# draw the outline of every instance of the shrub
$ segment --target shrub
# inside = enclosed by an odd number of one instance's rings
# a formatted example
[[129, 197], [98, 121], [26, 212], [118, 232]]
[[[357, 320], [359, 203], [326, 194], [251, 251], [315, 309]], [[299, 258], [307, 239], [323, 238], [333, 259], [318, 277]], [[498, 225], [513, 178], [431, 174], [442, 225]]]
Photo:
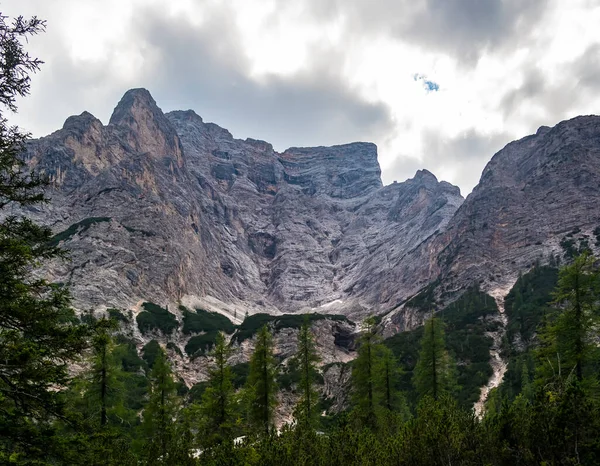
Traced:
[[69, 239], [78, 233], [82, 233], [89, 229], [94, 223], [110, 222], [111, 218], [107, 217], [91, 217], [81, 220], [81, 221], [71, 225], [65, 230], [53, 236], [50, 240], [50, 245], [54, 246], [58, 245], [61, 241], [65, 241]]
[[153, 303], [146, 302], [141, 305], [144, 310], [137, 315], [136, 320], [139, 328], [142, 334], [146, 334], [154, 330], [158, 330], [167, 335], [172, 333], [179, 325], [174, 315], [167, 310]]
[[159, 343], [155, 340], [150, 340], [142, 349], [142, 357], [147, 364], [150, 369], [152, 369], [153, 365], [161, 350]]
[[231, 335], [235, 329], [234, 324], [225, 316], [215, 312], [212, 312], [201, 309], [196, 309], [195, 311], [191, 311], [183, 306], [179, 307], [183, 314], [183, 328], [182, 330], [185, 335], [189, 334], [207, 332], [223, 331]]

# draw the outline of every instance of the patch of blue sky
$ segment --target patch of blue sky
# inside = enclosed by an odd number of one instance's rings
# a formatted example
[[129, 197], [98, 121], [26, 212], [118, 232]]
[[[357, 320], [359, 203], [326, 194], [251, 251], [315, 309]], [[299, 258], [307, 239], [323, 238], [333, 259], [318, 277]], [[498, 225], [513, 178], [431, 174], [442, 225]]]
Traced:
[[425, 89], [428, 93], [430, 92], [434, 92], [439, 91], [439, 84], [433, 81], [426, 79], [428, 78], [424, 75], [416, 73], [413, 77], [414, 81], [421, 81]]

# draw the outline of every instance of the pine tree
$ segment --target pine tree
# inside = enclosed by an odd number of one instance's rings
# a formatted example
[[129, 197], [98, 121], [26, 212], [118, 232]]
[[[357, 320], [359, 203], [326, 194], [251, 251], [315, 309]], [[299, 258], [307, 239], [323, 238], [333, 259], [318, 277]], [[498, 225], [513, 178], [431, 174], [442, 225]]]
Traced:
[[308, 315], [306, 315], [303, 323], [300, 329], [298, 339], [298, 349], [292, 364], [298, 367], [300, 372], [300, 382], [299, 386], [300, 394], [300, 399], [294, 411], [294, 416], [299, 428], [311, 430], [315, 428], [317, 417], [317, 412], [318, 394], [314, 387], [317, 375], [316, 365], [319, 361], [309, 323]]
[[370, 317], [365, 320], [363, 325], [364, 331], [359, 340], [358, 354], [353, 363], [352, 370], [352, 400], [356, 416], [356, 420], [362, 425], [373, 428], [376, 426], [376, 393], [377, 389], [376, 385], [377, 379], [376, 374], [377, 354], [380, 340], [376, 333], [376, 329], [375, 320]]
[[232, 351], [227, 344], [223, 333], [219, 332], [212, 353], [215, 361], [209, 371], [208, 386], [202, 396], [202, 402], [200, 410], [202, 417], [202, 427], [200, 431], [201, 444], [205, 447], [232, 442], [235, 419], [235, 396], [232, 371], [227, 361]]
[[70, 299], [66, 289], [50, 284], [33, 273], [40, 264], [61, 254], [59, 250], [50, 245], [51, 230], [27, 219], [8, 214], [8, 209], [40, 203], [44, 200], [42, 189], [46, 180], [26, 169], [22, 156], [28, 135], [7, 124], [2, 108], [16, 112], [16, 98], [26, 96], [30, 89], [30, 73], [37, 72], [42, 61], [30, 57], [24, 50], [21, 42], [44, 30], [45, 23], [35, 17], [28, 20], [19, 17], [8, 25], [6, 17], [0, 15], [0, 220], [0, 316], [0, 437], [0, 463], [8, 457], [17, 458], [20, 452], [25, 457], [47, 457], [53, 444], [43, 444], [51, 438], [48, 434], [50, 420], [64, 416], [64, 405], [58, 388], [64, 388], [68, 380], [68, 364], [78, 356], [85, 346], [85, 328], [79, 326], [69, 305]]
[[173, 435], [174, 422], [177, 415], [177, 406], [176, 387], [170, 365], [163, 349], [161, 348], [157, 357], [150, 375], [150, 395], [148, 403], [144, 410], [143, 428], [147, 442], [147, 449], [148, 460], [151, 464], [159, 459], [163, 463], [169, 464], [169, 459], [174, 440]]
[[547, 379], [550, 375], [565, 377], [572, 373], [579, 382], [583, 381], [591, 354], [597, 352], [597, 347], [594, 340], [594, 331], [598, 321], [598, 299], [600, 295], [600, 273], [594, 257], [586, 252], [575, 258], [572, 264], [563, 267], [559, 272], [559, 277], [556, 289], [553, 295], [555, 310], [548, 316], [540, 333], [541, 344], [537, 354], [541, 364], [538, 370], [538, 378]]
[[446, 349], [443, 326], [443, 322], [434, 316], [425, 322], [424, 327], [424, 333], [421, 342], [421, 348], [418, 361], [415, 367], [413, 380], [416, 389], [420, 397], [431, 396], [434, 400], [438, 400], [442, 394], [451, 392], [454, 384], [454, 373], [451, 359]]
[[102, 319], [98, 324], [95, 334], [92, 340], [92, 354], [91, 367], [88, 373], [84, 375], [83, 396], [91, 416], [102, 429], [109, 427], [109, 414], [122, 405], [122, 388], [119, 380], [123, 378], [121, 366], [114, 356], [115, 346], [110, 332], [116, 328], [110, 320]]
[[268, 435], [273, 423], [274, 411], [277, 403], [276, 366], [276, 362], [273, 353], [273, 342], [272, 335], [265, 324], [260, 330], [257, 336], [255, 349], [250, 360], [250, 367], [246, 385], [246, 398], [248, 406], [248, 420], [251, 427], [257, 432]]

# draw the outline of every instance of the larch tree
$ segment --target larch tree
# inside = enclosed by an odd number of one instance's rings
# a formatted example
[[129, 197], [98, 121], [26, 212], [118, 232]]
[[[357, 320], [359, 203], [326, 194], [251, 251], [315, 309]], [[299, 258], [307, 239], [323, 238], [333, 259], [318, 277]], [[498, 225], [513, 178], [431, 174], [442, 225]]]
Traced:
[[306, 315], [304, 321], [300, 329], [298, 337], [298, 348], [292, 363], [299, 369], [300, 375], [299, 389], [300, 395], [300, 399], [294, 411], [294, 417], [299, 428], [311, 430], [315, 428], [317, 419], [317, 412], [318, 394], [315, 388], [316, 378], [318, 374], [316, 365], [319, 361], [308, 317]]
[[425, 322], [423, 336], [421, 342], [421, 347], [418, 360], [414, 370], [413, 383], [420, 397], [431, 396], [434, 400], [438, 400], [442, 394], [451, 393], [454, 383], [453, 377], [454, 373], [454, 369], [452, 361], [446, 349], [443, 325], [443, 322], [438, 318], [433, 316]]
[[150, 394], [148, 402], [144, 410], [142, 426], [146, 437], [148, 461], [153, 462], [160, 458], [163, 463], [169, 464], [169, 459], [174, 442], [173, 433], [178, 412], [178, 403], [176, 393], [176, 386], [173, 373], [164, 350], [161, 348], [155, 360], [150, 376]]
[[370, 316], [363, 323], [364, 330], [358, 342], [358, 354], [353, 363], [351, 380], [352, 384], [352, 402], [356, 416], [356, 420], [363, 425], [372, 428], [376, 427], [376, 421], [377, 417], [376, 412], [377, 381], [376, 371], [378, 351], [380, 339], [376, 332], [375, 320]]
[[250, 367], [245, 390], [245, 394], [248, 410], [248, 420], [252, 429], [259, 433], [263, 433], [268, 435], [272, 427], [275, 410], [277, 404], [276, 361], [273, 354], [273, 338], [266, 324], [260, 330], [257, 336], [255, 349], [250, 360]]
[[540, 364], [538, 374], [545, 378], [552, 375], [566, 378], [572, 373], [579, 382], [583, 382], [591, 355], [598, 352], [595, 340], [599, 315], [598, 315], [600, 292], [600, 270], [597, 265], [597, 259], [586, 251], [574, 259], [572, 263], [561, 268], [556, 289], [553, 295], [554, 311], [548, 316], [540, 333], [541, 344], [537, 354]]
[[199, 443], [205, 447], [226, 443], [231, 443], [233, 439], [233, 433], [236, 417], [236, 401], [231, 368], [227, 361], [231, 354], [231, 350], [226, 341], [223, 333], [219, 331], [211, 356], [215, 359], [209, 370], [208, 386], [202, 396], [202, 402], [200, 407], [201, 421], [200, 435], [202, 439]]

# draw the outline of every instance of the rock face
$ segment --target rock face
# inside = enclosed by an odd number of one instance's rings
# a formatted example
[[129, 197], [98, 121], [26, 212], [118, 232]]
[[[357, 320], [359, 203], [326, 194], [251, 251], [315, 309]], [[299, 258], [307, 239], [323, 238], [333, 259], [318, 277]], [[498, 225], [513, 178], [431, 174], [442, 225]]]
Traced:
[[[26, 214], [53, 228], [56, 242], [71, 252], [71, 261], [53, 263], [46, 271], [55, 282], [69, 283], [78, 309], [128, 308], [134, 318], [144, 300], [167, 306], [182, 323], [177, 304], [223, 313], [239, 324], [243, 315], [259, 312], [274, 314], [314, 311], [346, 315], [356, 322], [370, 313], [382, 314], [385, 335], [419, 326], [426, 310], [442, 308], [475, 282], [500, 303], [518, 276], [538, 261], [542, 263], [572, 255], [585, 246], [597, 252], [600, 240], [600, 116], [578, 117], [509, 144], [491, 159], [474, 191], [464, 201], [458, 189], [422, 169], [406, 182], [382, 186], [375, 144], [355, 143], [332, 147], [292, 148], [278, 154], [268, 142], [251, 139], [241, 140], [190, 110], [163, 114], [147, 90], [134, 88], [124, 95], [106, 126], [88, 112], [67, 119], [62, 129], [46, 137], [29, 142], [25, 156], [30, 166], [47, 174], [51, 182], [49, 205], [31, 207]], [[343, 363], [353, 359], [356, 326], [329, 318], [312, 324], [323, 365], [324, 393], [338, 409], [346, 403], [349, 369]], [[178, 328], [173, 335], [142, 335], [132, 319], [126, 332], [141, 347], [151, 337], [170, 344], [169, 356], [189, 386], [206, 377], [206, 358], [183, 356], [188, 337]], [[277, 356], [285, 363], [295, 350], [297, 330], [282, 328], [275, 335]], [[250, 339], [238, 346], [232, 362], [246, 362], [254, 344]], [[280, 415], [285, 421], [294, 402], [290, 397]]]
[[[434, 309], [438, 309], [458, 296], [467, 286], [476, 283], [492, 296], [503, 298], [515, 282], [519, 273], [527, 271], [537, 262], [545, 264], [552, 260], [568, 258], [584, 247], [598, 253], [600, 243], [600, 116], [584, 116], [562, 122], [553, 128], [543, 127], [534, 134], [509, 144], [495, 155], [484, 170], [479, 183], [447, 224], [445, 230], [421, 244], [410, 263], [429, 264]], [[387, 319], [389, 334], [419, 325], [424, 316], [412, 309], [409, 302], [394, 310]]]
[[116, 108], [107, 127], [87, 112], [67, 119], [62, 130], [29, 143], [27, 156], [31, 165], [47, 173], [52, 181], [50, 206], [28, 213], [55, 229], [58, 241], [71, 251], [72, 262], [57, 264], [51, 271], [56, 280], [71, 284], [77, 308], [108, 306], [130, 308], [143, 300], [165, 303], [186, 299], [210, 300], [214, 309], [230, 312], [233, 305], [239, 312], [296, 312], [309, 309], [360, 316], [393, 307], [430, 281], [430, 269], [414, 262], [414, 251], [444, 229], [463, 200], [457, 187], [439, 181], [428, 171], [420, 171], [409, 181], [382, 186], [375, 144], [355, 143], [332, 147], [292, 148], [278, 154], [266, 141], [234, 139], [227, 130], [206, 122], [191, 110], [163, 114], [146, 89], [128, 90]]
[[357, 319], [369, 313], [393, 311], [397, 330], [417, 325], [421, 320], [404, 306], [407, 300], [432, 283], [437, 285], [437, 297], [447, 301], [475, 281], [491, 292], [511, 286], [519, 271], [527, 270], [534, 263], [586, 243], [594, 249], [600, 221], [599, 201], [600, 169], [600, 117], [588, 116], [566, 121], [510, 144], [496, 154], [485, 169], [479, 184], [464, 202], [458, 189], [423, 170], [405, 182], [382, 186], [375, 145], [366, 142], [331, 147], [293, 148], [277, 154], [269, 143], [253, 139], [239, 140], [214, 123], [206, 123], [193, 110], [163, 113], [145, 89], [133, 89], [124, 95], [106, 126], [87, 112], [67, 119], [62, 130], [29, 143], [27, 155], [30, 165], [46, 172], [52, 181], [51, 204], [28, 213], [55, 229], [57, 238], [72, 254], [72, 262], [56, 264], [50, 271], [56, 281], [69, 282], [78, 308], [110, 306], [130, 309], [143, 300], [166, 304], [180, 301], [195, 302], [232, 315], [257, 312], [286, 313], [310, 310], [345, 314]]
[[584, 116], [560, 123], [553, 128], [542, 127], [535, 134], [509, 144], [495, 155], [483, 171], [480, 182], [451, 220], [445, 233], [436, 238], [437, 247], [445, 246], [438, 257], [443, 281], [455, 284], [478, 281], [487, 290], [503, 289], [513, 284], [519, 271], [528, 270], [537, 261], [547, 263], [551, 254], [560, 257], [584, 246], [596, 251], [600, 224], [600, 125], [600, 116]]

